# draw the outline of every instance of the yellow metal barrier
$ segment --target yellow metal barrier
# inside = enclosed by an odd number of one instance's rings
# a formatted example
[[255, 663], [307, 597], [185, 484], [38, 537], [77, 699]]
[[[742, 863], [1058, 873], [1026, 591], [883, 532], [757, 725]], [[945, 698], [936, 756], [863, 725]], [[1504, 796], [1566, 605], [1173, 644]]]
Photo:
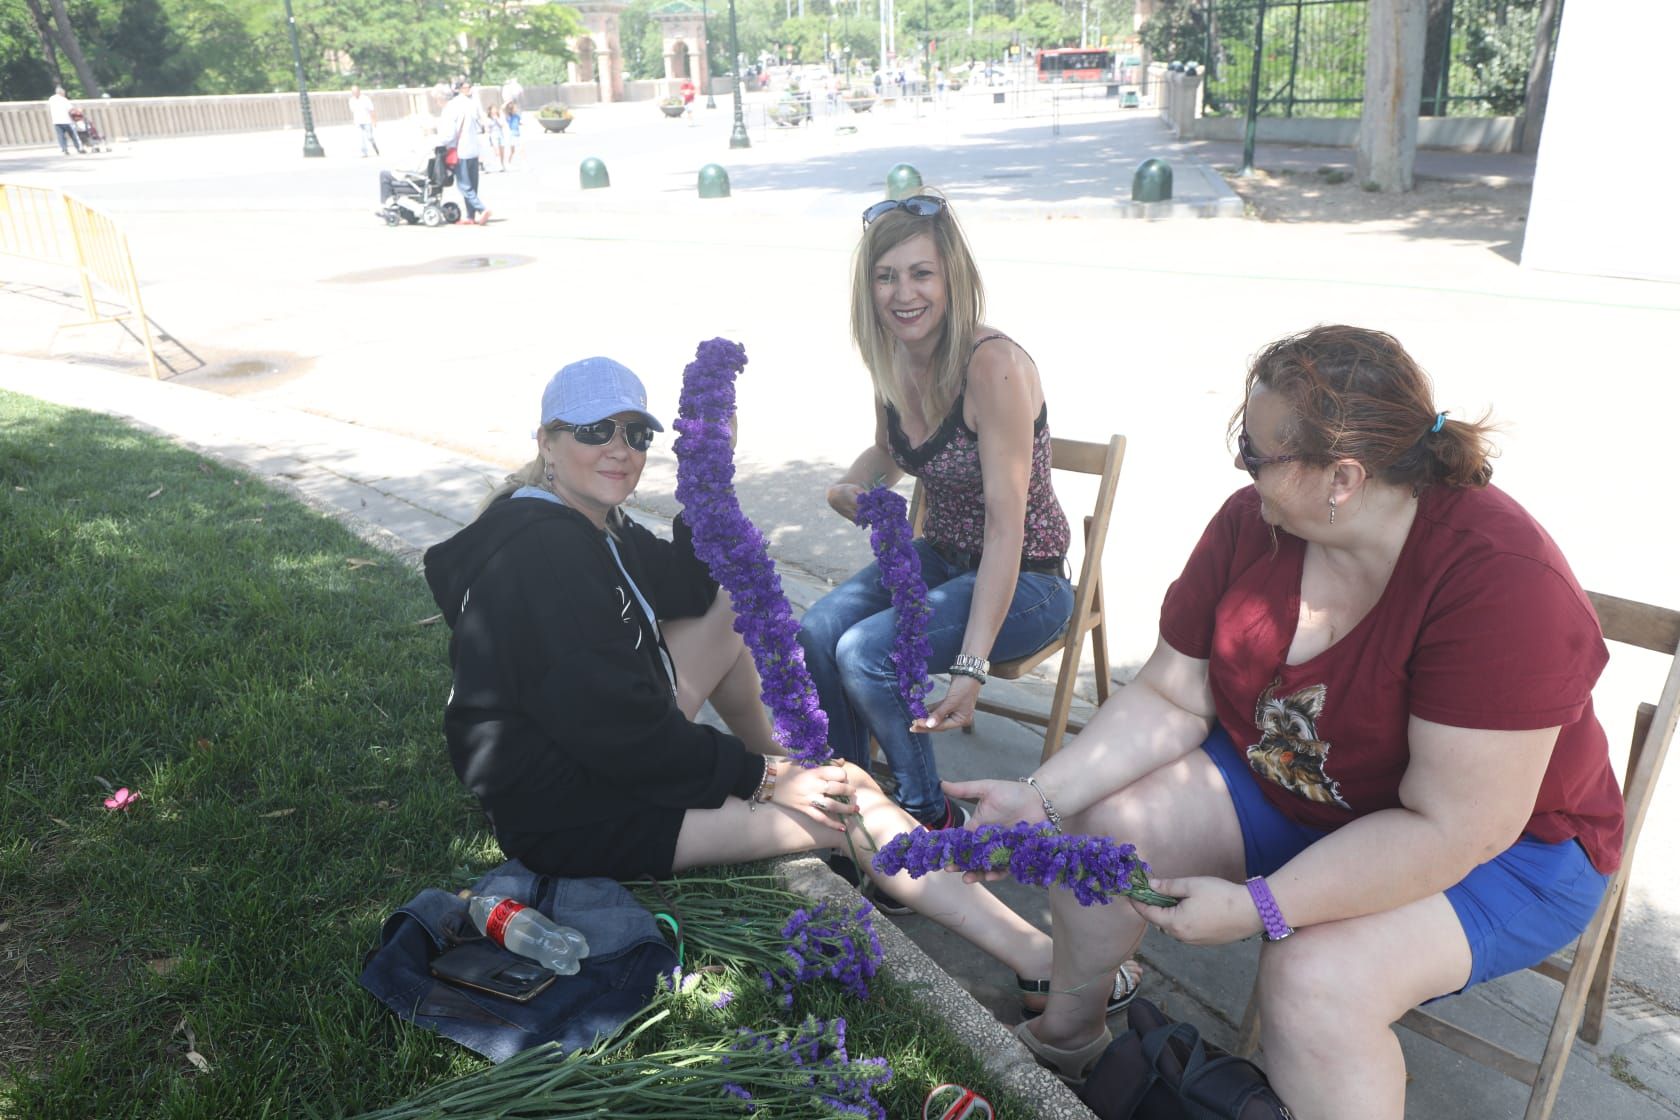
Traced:
[[[154, 379], [160, 376], [148, 322], [142, 304], [139, 286], [126, 237], [111, 219], [70, 196], [45, 188], [0, 182], [0, 252], [75, 270], [89, 318], [77, 326], [133, 319], [146, 352], [149, 369]], [[93, 285], [103, 286], [128, 305], [128, 313], [111, 316], [101, 314]]]

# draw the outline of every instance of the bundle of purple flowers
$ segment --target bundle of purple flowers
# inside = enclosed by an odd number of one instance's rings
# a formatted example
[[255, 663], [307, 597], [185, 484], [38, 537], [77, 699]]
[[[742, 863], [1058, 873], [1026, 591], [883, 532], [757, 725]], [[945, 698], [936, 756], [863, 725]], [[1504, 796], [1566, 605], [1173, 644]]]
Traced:
[[1178, 901], [1148, 888], [1149, 869], [1132, 844], [1117, 844], [1107, 836], [1063, 835], [1047, 823], [1020, 822], [1012, 826], [986, 825], [972, 829], [917, 830], [891, 838], [874, 858], [874, 867], [888, 875], [908, 870], [913, 879], [943, 869], [984, 872], [1007, 870], [1020, 883], [1042, 887], [1059, 886], [1071, 889], [1082, 906], [1108, 902], [1116, 895], [1125, 895], [1151, 905], [1172, 906]]
[[883, 486], [877, 487], [857, 497], [857, 522], [871, 529], [871, 547], [876, 558], [882, 585], [890, 593], [894, 611], [894, 642], [891, 658], [896, 670], [900, 693], [912, 718], [925, 721], [928, 711], [923, 700], [932, 685], [926, 673], [930, 646], [926, 636], [927, 619], [931, 614], [919, 556], [912, 545], [912, 534], [903, 497]]
[[877, 974], [882, 960], [882, 948], [872, 921], [873, 904], [865, 900], [853, 911], [831, 915], [828, 903], [820, 903], [814, 910], [796, 909], [780, 932], [786, 941], [782, 963], [764, 973], [765, 985], [774, 991], [780, 986], [783, 1006], [792, 1007], [795, 986], [815, 980], [831, 979], [840, 983], [850, 995], [862, 1001], [869, 997], [869, 981]]
[[[746, 1111], [756, 1112], [761, 1105], [778, 1116], [776, 1105], [797, 1107], [813, 1097], [839, 1115], [854, 1115], [887, 1120], [887, 1113], [874, 1094], [894, 1076], [885, 1058], [852, 1059], [846, 1051], [846, 1021], [839, 1017], [827, 1022], [809, 1016], [790, 1040], [781, 1037], [780, 1031], [754, 1032], [743, 1029], [732, 1053], [741, 1056], [724, 1058], [725, 1067], [739, 1067], [744, 1056], [772, 1058], [788, 1073], [771, 1084], [757, 1086], [757, 1095], [738, 1082], [726, 1082], [722, 1088], [726, 1095], [746, 1103]], [[809, 1092], [806, 1101], [789, 1101], [785, 1094], [802, 1087]], [[804, 1072], [803, 1085], [795, 1070]]]
[[695, 360], [685, 367], [674, 446], [678, 461], [676, 497], [693, 532], [695, 553], [730, 595], [736, 616], [735, 629], [743, 636], [762, 679], [764, 700], [771, 713], [775, 738], [794, 759], [810, 766], [828, 759], [827, 722], [797, 640], [798, 627], [761, 533], [741, 509], [733, 488], [732, 426], [735, 410], [734, 380], [747, 361], [743, 346], [718, 337], [698, 345]]

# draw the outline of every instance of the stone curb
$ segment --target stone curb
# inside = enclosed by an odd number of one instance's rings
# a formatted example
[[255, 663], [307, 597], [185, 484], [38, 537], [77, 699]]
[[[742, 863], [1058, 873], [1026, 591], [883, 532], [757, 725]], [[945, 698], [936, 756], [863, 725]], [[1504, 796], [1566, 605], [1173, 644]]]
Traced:
[[[943, 1018], [958, 1039], [978, 1056], [1002, 1085], [1022, 1100], [1036, 1105], [1030, 1115], [1038, 1120], [1093, 1120], [1093, 1114], [1057, 1076], [1042, 1067], [1004, 1025], [982, 1006], [892, 922], [883, 920], [874, 923], [882, 944], [884, 963], [896, 979], [921, 991], [923, 1002]], [[817, 856], [795, 854], [773, 861], [777, 875], [790, 890], [809, 898], [845, 906], [854, 905], [859, 895]]]

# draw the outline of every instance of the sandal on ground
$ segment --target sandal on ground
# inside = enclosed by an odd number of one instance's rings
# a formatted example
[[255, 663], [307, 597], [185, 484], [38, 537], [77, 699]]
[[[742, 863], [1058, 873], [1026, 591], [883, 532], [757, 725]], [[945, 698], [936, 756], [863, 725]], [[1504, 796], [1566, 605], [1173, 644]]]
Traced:
[[[1128, 960], [1116, 971], [1110, 995], [1106, 1006], [1105, 1017], [1112, 1017], [1125, 1009], [1133, 1000], [1141, 987], [1142, 969], [1135, 960]], [[1052, 990], [1049, 979], [1030, 980], [1016, 975], [1017, 985], [1023, 999], [1035, 996], [1048, 997]], [[1023, 1004], [1021, 1016], [1023, 1021], [1030, 1021], [1042, 1014], [1043, 1007], [1028, 1007]]]
[[1112, 1034], [1106, 1026], [1095, 1039], [1081, 1047], [1070, 1049], [1055, 1047], [1041, 1041], [1033, 1033], [1029, 1023], [1023, 1021], [1014, 1030], [1015, 1035], [1041, 1065], [1052, 1072], [1065, 1083], [1075, 1087], [1081, 1085], [1113, 1040]]

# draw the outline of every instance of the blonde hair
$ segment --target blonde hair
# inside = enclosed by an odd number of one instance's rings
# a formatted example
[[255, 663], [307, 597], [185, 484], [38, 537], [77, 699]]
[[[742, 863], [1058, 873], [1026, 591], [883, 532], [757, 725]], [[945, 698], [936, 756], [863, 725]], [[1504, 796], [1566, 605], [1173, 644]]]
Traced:
[[[947, 310], [927, 381], [922, 384], [915, 400], [925, 421], [938, 422], [961, 392], [974, 336], [984, 316], [984, 295], [978, 269], [948, 201], [939, 213], [921, 217], [899, 208], [881, 215], [866, 228], [854, 253], [851, 316], [854, 341], [871, 375], [876, 396], [902, 414], [910, 403], [893, 375], [894, 337], [876, 313], [873, 294], [875, 266], [881, 256], [914, 237], [925, 233], [933, 240], [940, 259], [947, 292]], [[945, 201], [942, 195], [930, 190], [917, 193]]]
[[[525, 486], [544, 488], [548, 486], [545, 462], [540, 452], [535, 458], [523, 467], [505, 477], [503, 483], [491, 491], [476, 509], [475, 516], [481, 514], [497, 501]], [[543, 430], [551, 434], [564, 430], [564, 423], [557, 420], [546, 426]]]

